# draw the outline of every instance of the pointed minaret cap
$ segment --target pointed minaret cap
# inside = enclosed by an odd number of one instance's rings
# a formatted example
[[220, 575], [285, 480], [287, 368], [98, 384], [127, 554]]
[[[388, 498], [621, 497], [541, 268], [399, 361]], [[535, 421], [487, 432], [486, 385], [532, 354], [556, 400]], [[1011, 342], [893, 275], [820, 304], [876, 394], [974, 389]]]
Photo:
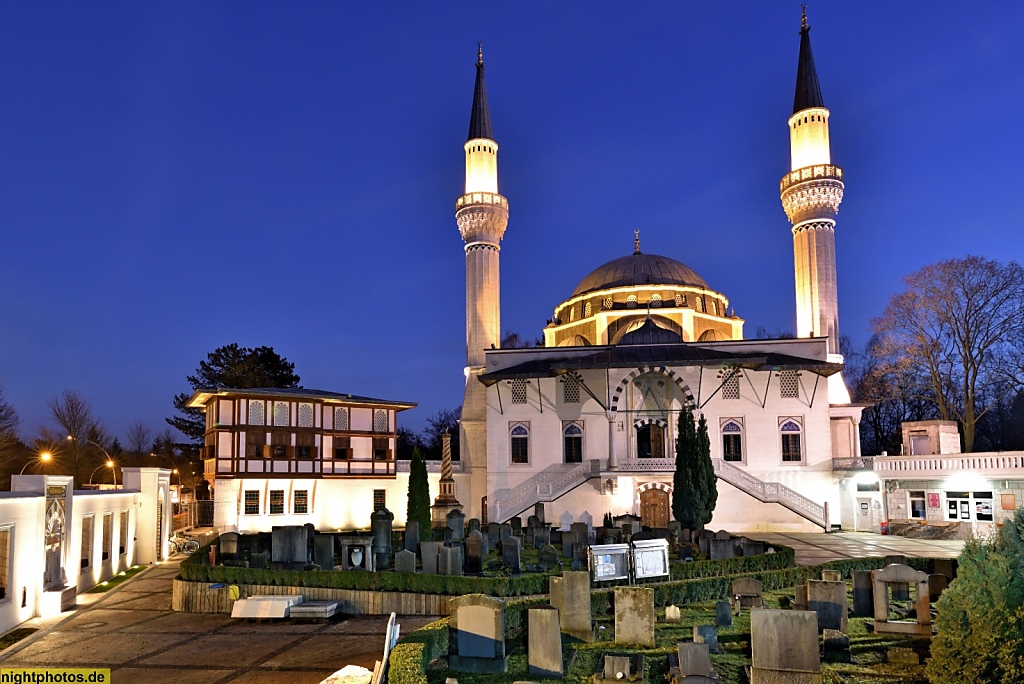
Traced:
[[801, 37], [796, 87], [793, 114], [811, 108], [825, 108], [814, 64], [809, 36], [810, 27], [807, 22], [806, 5], [803, 5], [801, 28]]
[[635, 249], [634, 254], [641, 254], [640, 245], [640, 230], [634, 230], [634, 245]]
[[478, 45], [478, 59], [476, 65], [477, 70], [468, 140], [479, 139], [485, 139], [494, 140], [489, 113], [484, 77], [484, 66], [482, 52], [482, 41]]

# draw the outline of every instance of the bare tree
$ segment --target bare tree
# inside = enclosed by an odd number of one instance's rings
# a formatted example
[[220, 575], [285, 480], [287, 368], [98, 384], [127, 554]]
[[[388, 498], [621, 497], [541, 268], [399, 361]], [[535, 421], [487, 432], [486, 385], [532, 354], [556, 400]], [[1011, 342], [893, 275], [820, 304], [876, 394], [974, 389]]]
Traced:
[[[978, 421], [1012, 389], [1021, 386], [1024, 375], [1024, 268], [1014, 262], [1006, 264], [976, 256], [968, 256], [927, 266], [905, 277], [906, 290], [893, 296], [882, 316], [872, 321], [875, 333], [879, 335], [881, 356], [891, 359], [896, 371], [916, 381], [909, 391], [910, 397], [934, 402], [941, 419], [958, 421], [961, 425], [965, 450], [973, 450]], [[985, 387], [1006, 387], [1001, 394], [984, 392]]]
[[127, 441], [128, 447], [127, 452], [132, 458], [136, 465], [142, 465], [144, 457], [149, 453], [152, 431], [143, 423], [141, 421], [130, 424], [127, 433]]
[[14, 407], [6, 401], [4, 394], [4, 387], [0, 383], [0, 454], [6, 455], [19, 445], [17, 430], [20, 420]]
[[86, 399], [74, 391], [64, 390], [60, 397], [48, 403], [54, 421], [57, 425], [57, 431], [41, 429], [41, 438], [46, 441], [63, 444], [57, 453], [59, 459], [69, 466], [75, 479], [76, 486], [82, 485], [82, 472], [91, 464], [98, 462], [102, 463], [102, 447], [97, 447], [106, 441], [105, 432], [93, 415], [91, 407]]

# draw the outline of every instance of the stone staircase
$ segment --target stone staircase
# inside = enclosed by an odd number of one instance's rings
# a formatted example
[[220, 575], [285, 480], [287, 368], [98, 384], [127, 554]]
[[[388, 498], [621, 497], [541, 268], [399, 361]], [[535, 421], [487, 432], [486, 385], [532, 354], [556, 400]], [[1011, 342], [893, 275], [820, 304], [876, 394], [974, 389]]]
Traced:
[[719, 459], [712, 459], [715, 475], [763, 503], [778, 503], [809, 521], [821, 527], [827, 532], [830, 528], [827, 502], [821, 504], [807, 498], [781, 483], [763, 481], [732, 464]]
[[590, 479], [600, 477], [600, 460], [594, 459], [569, 467], [563, 464], [553, 465], [530, 478], [511, 490], [499, 490], [488, 504], [490, 520], [502, 523], [542, 502], [551, 502]]

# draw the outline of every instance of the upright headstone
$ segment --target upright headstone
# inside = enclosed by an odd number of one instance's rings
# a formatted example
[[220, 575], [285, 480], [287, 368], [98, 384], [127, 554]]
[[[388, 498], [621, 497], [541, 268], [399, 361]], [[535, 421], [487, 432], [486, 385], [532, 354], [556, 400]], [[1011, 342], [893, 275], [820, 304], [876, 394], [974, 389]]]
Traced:
[[504, 673], [507, 668], [504, 638], [505, 633], [504, 614], [504, 601], [479, 594], [471, 594], [452, 599], [450, 603], [451, 611], [448, 667], [455, 671], [491, 673]]
[[464, 527], [465, 521], [465, 515], [460, 509], [455, 509], [448, 512], [446, 519], [447, 530], [451, 533], [446, 532], [446, 539], [450, 537], [450, 541], [455, 542], [460, 541], [464, 539], [465, 531]]
[[765, 542], [747, 539], [744, 539], [742, 544], [744, 557], [753, 556], [764, 555], [766, 548]]
[[589, 539], [589, 530], [586, 523], [582, 522], [575, 522], [570, 526], [570, 530], [575, 536], [576, 542], [577, 544], [588, 545]]
[[534, 529], [534, 535], [533, 540], [534, 544], [534, 548], [539, 549], [550, 544], [550, 529], [546, 527], [539, 527]]
[[710, 560], [722, 560], [734, 557], [734, 547], [731, 539], [720, 539], [717, 538], [709, 540]]
[[860, 571], [854, 570], [852, 573], [853, 591], [853, 611], [855, 616], [864, 617], [872, 616], [874, 608], [873, 589], [873, 584], [871, 578], [871, 571]]
[[544, 546], [539, 550], [538, 557], [538, 561], [545, 571], [549, 571], [557, 565], [559, 561], [559, 555], [557, 549], [553, 546], [549, 544]]
[[697, 544], [700, 555], [704, 557], [710, 557], [710, 542], [714, 535], [707, 531], [701, 530], [697, 535]]
[[677, 644], [677, 655], [680, 677], [703, 677], [710, 678], [712, 674], [712, 668], [709, 653], [709, 647], [707, 643], [681, 642]]
[[567, 633], [586, 642], [592, 642], [594, 638], [591, 609], [591, 596], [590, 573], [586, 571], [566, 571], [562, 577], [562, 600], [561, 623], [562, 631]]
[[756, 607], [760, 608], [764, 605], [762, 584], [757, 580], [752, 578], [741, 578], [731, 582], [731, 593], [734, 599], [734, 609], [737, 609], [736, 614], [739, 614], [738, 609], [745, 607]]
[[550, 606], [530, 607], [527, 612], [527, 621], [528, 637], [527, 642], [528, 675], [540, 677], [561, 677], [563, 673], [563, 666], [559, 617], [559, 610]]
[[563, 577], [553, 576], [549, 578], [549, 603], [561, 612], [563, 609]]
[[819, 632], [829, 629], [847, 632], [847, 594], [845, 582], [808, 580], [807, 584], [808, 598], [808, 610], [813, 611], [817, 614]]
[[950, 580], [945, 574], [930, 574], [928, 578], [929, 597], [932, 602], [938, 601], [942, 593], [948, 586]]
[[678, 606], [670, 605], [665, 607], [665, 622], [677, 624], [681, 622], [681, 612]]
[[[898, 602], [910, 601], [909, 588], [909, 583], [891, 583], [889, 586], [892, 596], [893, 601]], [[906, 565], [906, 557], [903, 555], [886, 555], [883, 559], [884, 566], [895, 565]]]
[[710, 652], [714, 653], [718, 653], [718, 640], [717, 627], [710, 625], [693, 625], [693, 641], [696, 643], [703, 643], [708, 645]]
[[383, 507], [371, 513], [371, 531], [373, 538], [373, 551], [375, 558], [375, 567], [381, 569], [386, 568], [390, 560], [392, 549], [392, 524], [395, 516], [387, 508]]
[[576, 542], [576, 534], [572, 532], [562, 532], [562, 557], [569, 559], [573, 558], [573, 549]]
[[472, 530], [468, 534], [464, 544], [465, 550], [465, 573], [476, 574], [483, 572], [483, 536], [479, 530]]
[[522, 522], [519, 517], [515, 517], [510, 520], [511, 527], [511, 531], [514, 536], [522, 536]]
[[627, 644], [651, 647], [655, 646], [654, 633], [654, 590], [646, 587], [616, 587], [614, 590], [615, 644]]
[[417, 521], [407, 521], [403, 536], [403, 549], [416, 553], [419, 548], [419, 525]]
[[239, 538], [239, 533], [227, 532], [220, 535], [219, 540], [219, 554], [222, 560], [232, 560], [237, 559]]
[[510, 536], [501, 542], [502, 564], [514, 574], [521, 574], [521, 546], [520, 539], [514, 536]]
[[729, 532], [725, 530], [720, 530], [714, 534], [714, 538], [718, 540], [727, 540], [732, 538]]
[[416, 573], [416, 554], [403, 548], [395, 554], [395, 562], [394, 566], [395, 572], [406, 573]]
[[821, 575], [821, 580], [824, 581], [837, 582], [842, 581], [842, 574], [840, 571], [832, 570], [822, 570]]
[[328, 534], [316, 534], [314, 537], [314, 562], [321, 570], [328, 571], [333, 570], [335, 563], [335, 554], [334, 556], [335, 542], [334, 535]]
[[470, 518], [467, 524], [468, 531], [481, 531], [481, 523], [480, 519], [476, 518]]
[[501, 539], [500, 535], [501, 529], [501, 525], [492, 522], [487, 524], [487, 536], [491, 547], [496, 547], [499, 543]]
[[453, 576], [459, 576], [463, 575], [463, 569], [462, 546], [441, 546], [438, 551], [438, 574]]
[[794, 588], [795, 595], [793, 604], [795, 609], [804, 611], [808, 609], [808, 588], [806, 583], [797, 585]]
[[716, 604], [716, 625], [718, 628], [731, 627], [733, 622], [733, 617], [730, 603], [727, 601], [718, 601]]
[[504, 523], [499, 526], [499, 543], [505, 539], [513, 535], [513, 529], [511, 523]]
[[301, 570], [310, 562], [309, 533], [307, 527], [296, 525], [276, 526], [272, 528], [271, 549], [271, 561], [280, 565], [285, 569], [294, 569]]
[[437, 575], [439, 569], [438, 562], [439, 550], [444, 547], [443, 542], [421, 542], [420, 547], [420, 552], [422, 563], [422, 569], [424, 574]]
[[823, 630], [823, 648], [825, 660], [831, 662], [852, 662], [852, 656], [849, 636], [840, 631], [828, 629]]
[[750, 678], [752, 682], [776, 682], [790, 684], [821, 684], [819, 645], [816, 614], [809, 611], [777, 610], [764, 609], [751, 611], [751, 638], [752, 660]]
[[543, 525], [546, 523], [545, 514], [545, 507], [543, 502], [537, 502], [534, 507], [534, 515], [541, 525]]

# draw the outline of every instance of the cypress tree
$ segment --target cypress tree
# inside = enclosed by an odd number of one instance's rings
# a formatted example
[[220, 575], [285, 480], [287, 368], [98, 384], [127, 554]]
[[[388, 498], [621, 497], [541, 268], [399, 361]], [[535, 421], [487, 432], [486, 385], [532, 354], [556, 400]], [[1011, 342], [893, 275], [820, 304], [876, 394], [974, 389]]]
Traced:
[[702, 413], [696, 426], [692, 409], [687, 405], [680, 413], [678, 421], [678, 436], [676, 442], [676, 466], [673, 482], [673, 492], [672, 509], [674, 518], [685, 528], [696, 530], [710, 522], [717, 500], [717, 487], [710, 456], [710, 442], [705, 418]]
[[431, 521], [430, 502], [426, 463], [419, 447], [415, 447], [412, 455], [408, 488], [407, 511], [407, 520], [418, 522], [419, 533], [423, 539], [430, 540]]

